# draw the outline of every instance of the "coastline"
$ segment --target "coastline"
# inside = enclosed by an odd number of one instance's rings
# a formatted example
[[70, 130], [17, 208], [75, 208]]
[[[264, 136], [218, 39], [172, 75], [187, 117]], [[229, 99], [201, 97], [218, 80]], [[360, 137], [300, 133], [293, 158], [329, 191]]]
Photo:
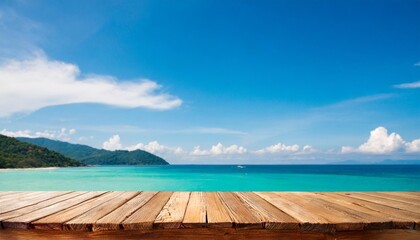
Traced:
[[30, 170], [43, 170], [54, 169], [63, 168], [61, 167], [41, 167], [39, 168], [0, 168], [0, 171], [8, 171], [23, 170], [25, 171]]

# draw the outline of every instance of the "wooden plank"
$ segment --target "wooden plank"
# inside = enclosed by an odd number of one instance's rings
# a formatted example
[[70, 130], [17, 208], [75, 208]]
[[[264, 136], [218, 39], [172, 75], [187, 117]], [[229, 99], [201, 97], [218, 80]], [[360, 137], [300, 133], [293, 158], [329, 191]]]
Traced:
[[420, 194], [416, 194], [415, 192], [380, 192], [383, 194], [396, 196], [401, 197], [401, 196], [404, 197], [411, 199], [417, 202], [420, 201]]
[[192, 192], [186, 209], [184, 218], [182, 222], [182, 226], [186, 228], [193, 228], [202, 227], [206, 226], [206, 206], [205, 202], [204, 193], [202, 192]]
[[9, 229], [3, 230], [0, 234], [0, 240], [15, 240], [28, 239], [32, 240], [59, 239], [68, 240], [73, 239], [77, 240], [81, 239], [98, 240], [111, 239], [118, 240], [159, 239], [197, 239], [201, 240], [228, 239], [233, 240], [237, 239], [256, 240], [266, 239], [279, 240], [333, 240], [331, 239], [345, 240], [416, 240], [420, 239], [420, 231], [406, 230], [361, 231], [357, 231], [341, 232], [333, 234], [314, 232], [287, 231], [281, 230], [253, 229], [241, 229], [229, 228], [225, 229], [201, 228], [198, 229], [184, 228], [178, 229], [160, 229], [129, 231], [100, 231], [96, 232], [82, 231], [61, 231], [23, 230]]
[[15, 194], [7, 196], [4, 198], [0, 200], [0, 204], [3, 205], [7, 205], [15, 203], [17, 201], [27, 201], [31, 199], [35, 198], [43, 194], [44, 193], [37, 191], [33, 192], [22, 192]]
[[409, 211], [420, 214], [420, 207], [416, 205], [414, 205], [392, 200], [379, 197], [378, 196], [370, 195], [362, 193], [355, 193], [351, 192], [353, 193], [345, 193], [345, 195], [350, 197], [359, 199], [372, 202], [386, 206], [391, 207], [398, 209]]
[[397, 195], [394, 194], [389, 192], [364, 192], [360, 194], [378, 197], [386, 199], [393, 201], [396, 201], [401, 203], [413, 205], [417, 206], [417, 208], [420, 208], [420, 197], [413, 197], [413, 195], [405, 195], [402, 193], [400, 193]]
[[303, 192], [296, 192], [292, 193], [276, 193], [283, 198], [295, 203], [299, 205], [303, 208], [312, 213], [320, 216], [327, 220], [333, 227], [332, 231], [363, 230], [364, 226], [363, 219], [352, 211], [348, 209], [343, 208], [336, 205], [333, 205], [320, 199], [307, 194]]
[[250, 207], [254, 210], [253, 213], [259, 215], [261, 219], [265, 222], [264, 228], [271, 229], [296, 230], [299, 229], [299, 224], [297, 220], [282, 211], [271, 204], [254, 193], [250, 192], [238, 192], [237, 195]]
[[173, 192], [159, 192], [152, 198], [142, 207], [136, 211], [130, 216], [121, 223], [124, 229], [132, 230], [151, 229], [153, 228], [153, 223], [163, 207], [164, 207], [170, 198]]
[[19, 191], [0, 191], [0, 199], [4, 196], [5, 196], [9, 194], [17, 193]]
[[211, 228], [228, 228], [233, 226], [233, 221], [228, 212], [225, 206], [222, 202], [219, 196], [216, 192], [205, 192], [204, 195], [206, 207], [207, 215], [207, 226]]
[[[8, 228], [21, 228], [26, 229], [30, 227], [31, 222], [35, 221], [42, 218], [50, 215], [54, 213], [62, 211], [68, 208], [81, 203], [90, 199], [104, 194], [104, 192], [88, 192], [88, 193], [54, 204], [49, 206], [14, 218], [8, 219], [2, 222], [3, 227]], [[48, 192], [44, 193], [48, 195]]]
[[348, 193], [318, 193], [320, 194], [332, 197], [332, 198], [341, 199], [352, 203], [381, 213], [384, 215], [386, 215], [396, 219], [398, 222], [401, 219], [416, 222], [418, 223], [420, 218], [420, 214], [408, 211], [396, 209], [397, 208], [387, 206], [356, 198], [353, 198], [346, 195]]
[[255, 193], [282, 211], [286, 213], [294, 218], [300, 222], [300, 229], [305, 231], [309, 231], [330, 232], [334, 230], [334, 226], [330, 224], [328, 220], [321, 216], [299, 205], [294, 202], [282, 197], [282, 196], [277, 194], [273, 192], [257, 192]]
[[108, 230], [117, 230], [122, 228], [121, 224], [124, 220], [130, 216], [137, 210], [147, 203], [151, 198], [157, 194], [157, 192], [142, 192], [112, 212], [105, 216], [100, 219], [93, 224], [92, 229], [93, 231]]
[[54, 213], [47, 216], [44, 216], [32, 222], [32, 226], [37, 229], [49, 229], [60, 230], [64, 229], [63, 225], [70, 220], [83, 214], [93, 208], [116, 197], [121, 193], [118, 192], [100, 192], [93, 197], [92, 197], [76, 204], [74, 204]]
[[30, 196], [24, 197], [19, 197], [16, 199], [14, 199], [5, 203], [1, 203], [0, 214], [15, 210], [21, 208], [28, 206], [37, 204], [41, 202], [55, 197], [63, 194], [63, 192], [36, 192], [35, 194]]
[[176, 192], [172, 194], [172, 195], [155, 220], [154, 225], [155, 228], [179, 228], [182, 223], [190, 196], [190, 192]]
[[409, 221], [405, 219], [399, 219], [377, 211], [352, 203], [348, 198], [332, 193], [328, 196], [324, 195], [321, 193], [314, 193], [308, 192], [303, 194], [305, 194], [324, 201], [332, 207], [338, 209], [336, 210], [347, 212], [351, 211], [351, 214], [358, 216], [364, 224], [363, 229], [368, 230], [391, 229], [397, 228], [400, 229], [412, 229], [414, 225], [414, 221]]
[[107, 201], [102, 201], [102, 203], [91, 209], [86, 211], [82, 214], [72, 219], [64, 224], [64, 228], [67, 230], [91, 230], [94, 223], [101, 218], [108, 214], [128, 201], [140, 193], [138, 192], [115, 192], [117, 196]]
[[12, 218], [23, 215], [48, 206], [80, 195], [88, 193], [86, 192], [64, 192], [64, 194], [63, 195], [59, 195], [55, 197], [36, 204], [32, 205], [12, 211], [6, 213], [0, 214], [0, 221], [7, 219]]
[[24, 191], [0, 191], [0, 200], [4, 200], [2, 199], [7, 198], [13, 195], [24, 193], [26, 192]]
[[264, 228], [264, 221], [259, 216], [255, 215], [253, 211], [248, 207], [242, 199], [235, 194], [231, 192], [217, 192], [226, 208], [234, 223], [234, 227], [245, 228]]

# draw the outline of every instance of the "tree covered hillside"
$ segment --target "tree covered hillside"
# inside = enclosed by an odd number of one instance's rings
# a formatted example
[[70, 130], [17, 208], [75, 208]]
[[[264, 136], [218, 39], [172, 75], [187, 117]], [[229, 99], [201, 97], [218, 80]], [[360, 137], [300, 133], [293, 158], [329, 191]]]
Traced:
[[49, 167], [66, 167], [83, 166], [84, 164], [76, 160], [71, 159], [60, 154], [56, 152], [51, 151], [46, 148], [23, 142], [11, 137], [0, 135], [0, 168], [26, 168]]
[[93, 148], [89, 146], [58, 141], [45, 138], [17, 138], [22, 141], [23, 141], [47, 148], [62, 154], [66, 156], [80, 161], [86, 164], [93, 165], [168, 165], [169, 163], [160, 157], [142, 150], [128, 151], [123, 150], [111, 151]]

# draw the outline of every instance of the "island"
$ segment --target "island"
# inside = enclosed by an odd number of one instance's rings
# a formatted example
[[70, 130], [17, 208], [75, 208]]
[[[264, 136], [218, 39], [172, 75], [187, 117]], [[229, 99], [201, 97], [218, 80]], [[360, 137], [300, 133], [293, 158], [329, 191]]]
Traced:
[[85, 164], [43, 147], [17, 140], [16, 138], [0, 135], [0, 168], [32, 168], [55, 167], [72, 167], [85, 166]]
[[92, 165], [170, 165], [167, 161], [160, 157], [148, 152], [141, 150], [130, 151], [124, 150], [109, 151], [102, 149], [97, 149], [86, 145], [76, 144], [43, 138], [26, 138], [20, 137], [18, 140], [37, 145], [59, 153], [65, 156], [79, 161], [85, 164]]

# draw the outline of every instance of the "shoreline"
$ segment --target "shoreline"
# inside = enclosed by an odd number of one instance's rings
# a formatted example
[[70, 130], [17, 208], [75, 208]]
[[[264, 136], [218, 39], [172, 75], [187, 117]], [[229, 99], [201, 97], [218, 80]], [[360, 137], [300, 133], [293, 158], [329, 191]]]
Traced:
[[0, 168], [0, 171], [11, 171], [22, 170], [26, 171], [29, 170], [43, 170], [54, 169], [63, 168], [61, 167], [41, 167], [39, 168]]

